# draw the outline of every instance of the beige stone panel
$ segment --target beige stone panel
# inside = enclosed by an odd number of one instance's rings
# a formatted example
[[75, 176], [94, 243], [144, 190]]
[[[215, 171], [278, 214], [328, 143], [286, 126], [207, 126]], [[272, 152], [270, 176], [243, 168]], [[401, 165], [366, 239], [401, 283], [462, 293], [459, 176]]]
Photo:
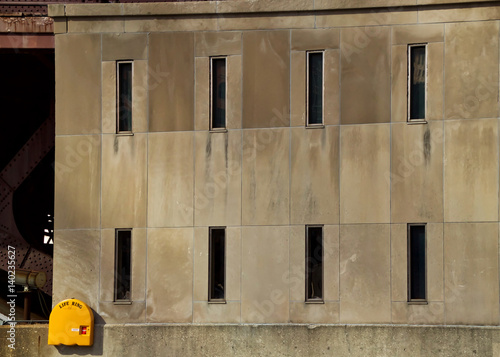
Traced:
[[65, 299], [72, 298], [78, 299], [83, 301], [94, 309], [98, 309], [99, 269], [100, 232], [97, 230], [55, 230], [54, 245], [53, 277], [54, 281], [53, 294], [53, 302], [56, 303]]
[[446, 324], [452, 324], [497, 325], [499, 316], [499, 298], [498, 245], [498, 222], [493, 223], [453, 223], [445, 224], [444, 234], [445, 284], [445, 304]]
[[229, 56], [227, 59], [227, 106], [226, 111], [227, 115], [226, 119], [227, 121], [226, 125], [228, 129], [240, 129], [242, 126], [242, 56]]
[[266, 30], [279, 29], [302, 28], [315, 28], [315, 17], [311, 15], [303, 15], [299, 16], [287, 15], [286, 14], [278, 16], [250, 16], [247, 14], [238, 14], [227, 16], [223, 15], [218, 18], [218, 24], [219, 30], [225, 31], [236, 30]]
[[210, 59], [207, 57], [195, 58], [195, 79], [196, 83], [195, 88], [195, 130], [210, 130]]
[[289, 31], [252, 31], [243, 33], [243, 96], [245, 100], [243, 104], [243, 128], [256, 128], [289, 126], [290, 60]]
[[391, 181], [391, 222], [397, 223], [420, 222], [442, 222], [443, 218], [443, 128], [442, 122], [430, 122], [425, 125], [409, 125], [405, 123], [397, 123], [392, 125], [391, 146], [391, 170], [390, 175], [386, 175], [386, 179]]
[[408, 95], [408, 66], [407, 51], [408, 47], [405, 45], [394, 45], [392, 48], [391, 59], [392, 57], [391, 69], [392, 73], [391, 80], [391, 122], [406, 122], [408, 115], [407, 101]]
[[[132, 98], [133, 98], [132, 117], [133, 133], [147, 132], [148, 100], [148, 83], [147, 85], [148, 74], [147, 61], [137, 60], [133, 62]], [[116, 127], [117, 117], [116, 110], [117, 104], [116, 93], [117, 89], [116, 72], [116, 61], [106, 61], [102, 63], [102, 133], [117, 133]]]
[[325, 125], [336, 125], [340, 124], [340, 50], [325, 50], [324, 61], [324, 121]]
[[[427, 46], [427, 78], [426, 109], [426, 120], [439, 120], [443, 119], [443, 43], [429, 43]], [[392, 47], [392, 88], [391, 113], [393, 122], [406, 122], [408, 117], [408, 49], [407, 45], [397, 45]]]
[[444, 47], [443, 43], [431, 43], [426, 46], [428, 51], [427, 58], [427, 98], [426, 119], [431, 120], [439, 120], [443, 119], [443, 79]]
[[407, 247], [407, 224], [391, 224], [391, 301], [408, 301], [407, 258], [408, 254]]
[[146, 316], [147, 322], [192, 322], [193, 276], [193, 228], [182, 228], [180, 229], [148, 229], [147, 288], [147, 305]]
[[234, 1], [224, 2], [222, 1], [217, 4], [217, 9], [218, 13], [229, 13], [252, 12], [272, 12], [295, 11], [314, 10], [314, 2], [311, 0], [274, 0], [271, 2], [259, 0], [261, 1]]
[[101, 138], [97, 135], [84, 135], [80, 136], [56, 136], [55, 171], [55, 206], [55, 229], [98, 228], [100, 224], [101, 156]]
[[381, 225], [341, 225], [340, 230], [340, 323], [386, 323], [391, 321], [390, 254], [390, 228], [389, 224]]
[[[124, 31], [128, 33], [147, 32], [194, 31], [217, 31], [217, 19], [214, 17], [209, 17], [201, 19], [189, 17], [160, 17], [154, 18], [137, 16], [126, 20], [124, 23]], [[154, 47], [151, 43], [151, 48], [155, 48]]]
[[195, 218], [195, 226], [216, 226], [241, 225], [241, 131], [235, 131], [212, 133], [204, 131], [195, 133]]
[[[443, 283], [444, 279], [443, 274], [443, 224], [439, 223], [430, 223], [426, 225], [426, 277], [427, 301], [443, 301]], [[408, 228], [407, 224], [391, 224], [391, 279], [392, 301], [397, 301], [404, 302], [408, 301], [408, 282], [407, 278], [408, 270], [408, 249], [407, 245], [408, 239]]]
[[[348, 13], [320, 15], [316, 15], [316, 27], [320, 28], [329, 27], [360, 26], [394, 25], [401, 24], [408, 24], [417, 23], [417, 11], [404, 9], [392, 11], [385, 9], [375, 10], [368, 12]], [[374, 31], [378, 30], [372, 29]]]
[[392, 44], [399, 45], [403, 45], [419, 43], [440, 42], [444, 42], [444, 24], [428, 24], [424, 25], [414, 25], [392, 26]]
[[194, 228], [194, 259], [193, 266], [194, 272], [193, 277], [194, 281], [193, 286], [193, 301], [208, 301], [209, 267], [209, 259], [208, 255], [209, 247], [209, 227], [203, 227], [201, 228]]
[[[489, 118], [498, 116], [498, 104], [497, 100], [499, 91], [498, 76], [499, 49], [498, 44], [499, 22], [470, 22], [446, 24], [445, 65], [445, 119], [464, 118]], [[479, 10], [484, 10], [480, 9], [467, 9], [467, 15]], [[497, 13], [500, 8], [496, 8]]]
[[485, 119], [481, 120], [453, 121], [445, 122], [445, 136], [444, 185], [444, 216], [446, 222], [489, 221], [498, 221], [498, 124], [496, 119]]
[[357, 126], [342, 126], [340, 134], [341, 145], [340, 166], [340, 223], [382, 223], [390, 221], [390, 183], [387, 177], [390, 171], [390, 125], [359, 125]]
[[240, 323], [241, 319], [241, 302], [228, 302], [224, 304], [212, 304], [205, 302], [193, 302], [193, 323]]
[[193, 133], [184, 132], [182, 133], [165, 133], [149, 134], [148, 157], [148, 227], [189, 226], [193, 226], [193, 200], [194, 184], [193, 179], [194, 173], [193, 164]]
[[241, 298], [241, 247], [241, 228], [237, 227], [228, 227], [226, 230], [226, 270], [227, 300], [232, 301], [240, 300]]
[[426, 228], [427, 240], [426, 239], [427, 269], [427, 281], [428, 301], [444, 301], [444, 278], [443, 273], [444, 269], [443, 252], [443, 230], [444, 228], [442, 223], [429, 223]]
[[323, 304], [307, 304], [303, 302], [290, 302], [290, 323], [305, 323], [324, 324], [339, 323], [339, 302], [326, 302]]
[[401, 324], [409, 324], [430, 325], [437, 324], [441, 325], [444, 324], [444, 302], [431, 302], [427, 304], [409, 304], [406, 302], [392, 302], [392, 323]]
[[[500, 9], [496, 6], [480, 6], [474, 7], [470, 6], [466, 6], [459, 8], [455, 6], [449, 7], [432, 9], [428, 9], [418, 12], [418, 22], [423, 23], [448, 22], [474, 21], [497, 20], [500, 16]], [[448, 29], [446, 31], [447, 43], [448, 41]], [[476, 37], [469, 34], [470, 38], [474, 38]], [[423, 1], [419, 1], [421, 4]], [[435, 0], [430, 1], [436, 2]]]
[[295, 226], [290, 226], [289, 259], [289, 270], [285, 277], [285, 281], [288, 283], [290, 292], [290, 301], [304, 302], [306, 298], [305, 287], [305, 258], [306, 244], [305, 246], [306, 238], [306, 227], [303, 225], [299, 225]]
[[339, 215], [339, 127], [329, 126], [322, 129], [292, 128], [291, 133], [291, 211], [291, 224], [338, 224]]
[[195, 14], [216, 13], [217, 4], [214, 2], [198, 2], [193, 3], [189, 2], [175, 3], [170, 2], [164, 3], [125, 3], [119, 4], [122, 6], [124, 15], [145, 15], [149, 16], [154, 15], [190, 15]]
[[442, 0], [416, 0], [417, 2], [417, 4], [421, 5], [426, 4], [424, 5], [431, 4], [441, 4], [460, 3], [466, 3], [464, 2], [473, 3], [488, 2], [489, 0]]
[[102, 171], [102, 208], [101, 224], [103, 228], [132, 227], [146, 227], [147, 171], [147, 134], [136, 134], [132, 136], [119, 136], [110, 134], [102, 136], [102, 160], [103, 164]]
[[241, 55], [241, 32], [200, 32], [195, 34], [195, 56], [209, 56], [232, 55]]
[[132, 125], [134, 133], [143, 133], [148, 131], [148, 95], [149, 91], [148, 80], [148, 61], [136, 60], [133, 65], [133, 79], [132, 94], [133, 102], [132, 115], [133, 121]]
[[289, 158], [290, 136], [288, 129], [263, 129], [259, 130], [247, 130], [243, 131], [242, 158], [242, 225], [276, 225], [289, 224], [289, 189], [290, 177]]
[[113, 34], [102, 34], [102, 61], [127, 60], [147, 60], [147, 34], [142, 34], [115, 33]]
[[333, 2], [330, 0], [314, 0], [314, 7], [316, 10], [343, 9], [368, 8], [375, 8], [382, 7], [382, 9], [374, 10], [376, 13], [380, 13], [382, 14], [389, 11], [389, 7], [415, 5], [417, 0], [358, 0], [354, 2], [352, 1], [337, 1]]
[[77, 16], [81, 17], [86, 16], [117, 16], [122, 15], [122, 8], [121, 4], [66, 4], [64, 14], [67, 16]]
[[[209, 277], [209, 227], [195, 228], [194, 245], [194, 286], [193, 297], [194, 301], [208, 301]], [[239, 227], [227, 227], [226, 230], [226, 284], [225, 288], [226, 294], [226, 301], [235, 301], [240, 300], [241, 259], [241, 233]]]
[[151, 68], [148, 85], [149, 91], [149, 131], [182, 131], [193, 130], [194, 114], [194, 66], [193, 33], [173, 33], [154, 33], [150, 35], [149, 67]]
[[342, 55], [341, 62], [342, 69], [341, 76], [341, 99], [342, 115], [341, 120], [342, 124], [379, 123], [390, 122], [391, 83], [390, 42], [391, 33], [389, 27], [366, 27], [362, 28], [355, 28], [341, 29], [341, 51]]
[[296, 50], [303, 51], [314, 50], [335, 49], [339, 48], [340, 34], [339, 29], [297, 29], [292, 31], [291, 46], [291, 50]]
[[289, 227], [267, 226], [242, 227], [242, 275], [241, 318], [244, 323], [284, 323], [289, 321], [289, 287], [287, 277], [289, 266]]
[[64, 17], [65, 15], [65, 5], [63, 4], [49, 4], [48, 7], [48, 16], [53, 18], [58, 17]]
[[114, 286], [115, 264], [115, 229], [102, 229], [101, 232], [100, 261], [100, 275], [99, 280], [100, 284], [99, 297], [100, 302], [106, 301], [110, 302], [114, 301]]
[[139, 302], [134, 302], [131, 304], [116, 304], [112, 302], [99, 302], [99, 308], [98, 312], [100, 316], [106, 324], [113, 324], [136, 323], [146, 323], [146, 303], [143, 301]]
[[55, 55], [56, 97], [56, 135], [98, 133], [101, 128], [100, 114], [101, 106], [100, 102], [101, 62], [101, 43], [99, 35], [89, 34], [80, 35], [70, 34], [56, 36], [55, 41], [56, 51]]
[[324, 109], [324, 118], [323, 120], [326, 125], [336, 125], [340, 124], [340, 50], [325, 50], [324, 79], [324, 97], [323, 101]]
[[107, 61], [102, 63], [102, 115], [102, 133], [116, 133], [116, 109], [117, 105], [116, 100], [117, 83], [116, 78], [116, 61]]
[[62, 34], [67, 32], [67, 19], [55, 18], [54, 19], [54, 34]]
[[290, 106], [291, 114], [290, 116], [291, 126], [305, 126], [306, 122], [306, 83], [307, 79], [306, 68], [306, 51], [291, 52], [291, 101]]
[[123, 32], [124, 28], [124, 20], [119, 18], [113, 18], [98, 17], [94, 18], [68, 18], [68, 33], [106, 33]]
[[[100, 302], [114, 302], [114, 285], [115, 263], [115, 249], [116, 233], [115, 229], [103, 229], [101, 232], [100, 271], [100, 293], [99, 298]], [[132, 248], [131, 265], [132, 269], [131, 282], [131, 297], [132, 301], [145, 301], [145, 295], [146, 259], [146, 229], [136, 229], [132, 229]], [[119, 228], [129, 228], [127, 227], [116, 227]]]
[[[339, 225], [324, 225], [323, 230], [323, 298], [325, 302], [339, 300]], [[290, 264], [289, 272], [286, 277], [290, 290], [290, 301], [304, 302], [306, 298], [305, 293], [305, 255], [306, 227], [302, 225], [299, 226], [292, 226], [290, 229], [290, 250], [289, 254]]]

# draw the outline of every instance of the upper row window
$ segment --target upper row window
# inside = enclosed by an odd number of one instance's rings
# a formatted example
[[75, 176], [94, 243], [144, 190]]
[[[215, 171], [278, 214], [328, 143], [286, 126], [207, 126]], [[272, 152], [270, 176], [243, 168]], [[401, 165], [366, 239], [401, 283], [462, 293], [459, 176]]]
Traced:
[[424, 121], [426, 118], [426, 93], [427, 71], [426, 44], [419, 44], [417, 45], [409, 45], [408, 48], [408, 121]]
[[323, 107], [324, 85], [323, 75], [324, 51], [312, 51], [307, 53], [307, 126], [323, 125]]
[[[426, 44], [408, 45], [408, 121], [424, 121], [426, 117], [426, 95], [427, 67]], [[324, 51], [308, 51], [307, 56], [307, 91], [306, 100], [307, 113], [306, 126], [322, 126], [324, 122]], [[227, 65], [226, 57], [212, 57], [210, 61], [210, 130], [226, 129], [226, 107]], [[132, 109], [133, 61], [117, 61], [117, 133], [132, 133]]]
[[116, 126], [117, 128], [117, 133], [132, 133], [132, 88], [133, 66], [133, 61], [119, 61], [117, 64], [117, 122]]
[[211, 106], [210, 113], [211, 111], [210, 128], [211, 130], [226, 129], [226, 70], [226, 57], [216, 57], [211, 59], [210, 63], [211, 67], [210, 76], [211, 98], [210, 102]]

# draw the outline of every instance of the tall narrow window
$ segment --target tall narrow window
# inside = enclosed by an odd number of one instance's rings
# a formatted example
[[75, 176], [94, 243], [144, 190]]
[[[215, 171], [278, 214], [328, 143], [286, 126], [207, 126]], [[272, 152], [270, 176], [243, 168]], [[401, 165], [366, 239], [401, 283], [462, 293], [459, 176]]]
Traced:
[[221, 227], [212, 227], [209, 231], [210, 235], [209, 240], [209, 295], [208, 300], [211, 302], [225, 302], [225, 228]]
[[226, 58], [212, 58], [211, 61], [211, 129], [224, 129], [226, 126]]
[[121, 61], [117, 63], [117, 76], [118, 80], [117, 87], [117, 132], [132, 132], [132, 72], [133, 74], [132, 65], [133, 65], [131, 61]]
[[115, 278], [114, 301], [131, 301], [131, 237], [132, 231], [129, 229], [117, 229], [115, 239]]
[[408, 301], [426, 301], [426, 225], [409, 224], [408, 229]]
[[306, 226], [306, 295], [306, 302], [323, 302], [323, 226]]
[[323, 52], [307, 52], [307, 85], [308, 89], [307, 100], [307, 109], [308, 113], [307, 120], [307, 125], [323, 125]]
[[408, 110], [409, 120], [425, 120], [426, 102], [426, 82], [427, 78], [426, 61], [426, 45], [411, 45], [408, 47], [409, 65], [409, 82], [408, 86], [409, 94], [409, 101]]

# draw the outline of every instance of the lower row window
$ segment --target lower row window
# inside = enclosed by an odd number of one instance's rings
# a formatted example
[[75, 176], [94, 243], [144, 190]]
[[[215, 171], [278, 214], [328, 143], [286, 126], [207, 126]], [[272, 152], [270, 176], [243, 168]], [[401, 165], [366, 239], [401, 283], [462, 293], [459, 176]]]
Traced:
[[426, 226], [423, 224], [408, 224], [408, 240], [407, 244], [408, 248], [408, 259], [407, 257], [408, 265], [408, 301], [426, 301]]
[[208, 301], [213, 302], [225, 302], [225, 227], [211, 227], [209, 231], [209, 292]]
[[114, 301], [131, 301], [131, 249], [132, 229], [117, 229], [115, 232], [115, 273], [114, 296]]
[[305, 275], [306, 285], [306, 302], [323, 302], [323, 226], [306, 226], [306, 258], [305, 263], [306, 269]]

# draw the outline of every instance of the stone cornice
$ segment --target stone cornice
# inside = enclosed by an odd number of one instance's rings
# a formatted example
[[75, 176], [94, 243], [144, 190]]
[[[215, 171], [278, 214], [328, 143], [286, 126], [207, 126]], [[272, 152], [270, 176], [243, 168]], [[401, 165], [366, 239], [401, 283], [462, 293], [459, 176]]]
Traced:
[[104, 17], [127, 16], [189, 16], [247, 14], [286, 13], [353, 10], [368, 9], [385, 9], [391, 11], [403, 8], [428, 6], [459, 7], [466, 5], [476, 6], [487, 5], [500, 5], [500, 1], [482, 0], [226, 0], [224, 1], [161, 3], [130, 3], [108, 4], [49, 4], [48, 13], [50, 17]]

